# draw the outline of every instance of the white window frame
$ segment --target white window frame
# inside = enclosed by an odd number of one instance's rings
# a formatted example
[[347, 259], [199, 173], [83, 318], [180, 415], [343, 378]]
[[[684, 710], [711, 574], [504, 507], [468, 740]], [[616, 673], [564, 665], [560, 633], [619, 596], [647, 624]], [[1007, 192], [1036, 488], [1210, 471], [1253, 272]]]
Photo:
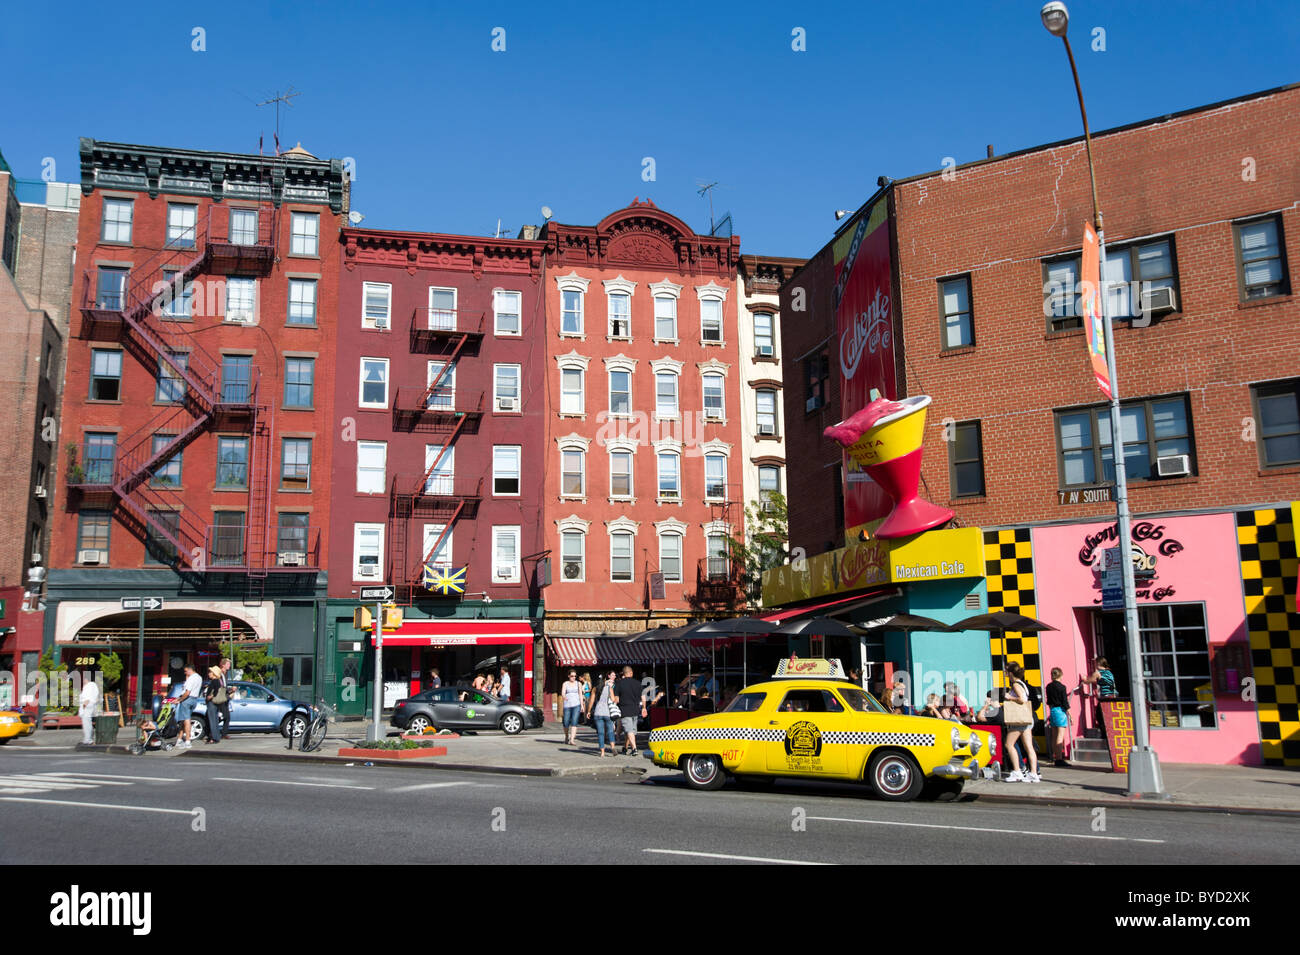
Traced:
[[[603, 359], [607, 373], [607, 407], [609, 416], [613, 418], [631, 418], [635, 416], [635, 407], [633, 403], [633, 390], [635, 378], [635, 368], [638, 360], [629, 358], [621, 353], [615, 357]], [[614, 373], [626, 373], [628, 377], [628, 395], [627, 412], [614, 412], [613, 407], [613, 383], [612, 378]]]
[[[610, 443], [607, 447], [609, 458], [609, 493], [611, 501], [635, 501], [635, 491], [636, 487], [635, 476], [635, 445], [629, 442], [625, 444]], [[614, 459], [615, 454], [628, 456], [628, 494], [616, 493], [613, 484], [613, 477], [615, 476]]]
[[[453, 361], [449, 363], [438, 360], [428, 360], [427, 365], [426, 390], [432, 385], [435, 377], [444, 365], [449, 365], [448, 371], [438, 392], [430, 396], [427, 408], [454, 411], [456, 407], [456, 384], [457, 362]], [[435, 402], [441, 399], [441, 404]]]
[[[384, 524], [378, 523], [354, 523], [353, 559], [353, 581], [383, 583], [385, 578], [384, 541], [386, 528]], [[371, 533], [377, 537], [376, 563], [379, 568], [379, 573], [373, 577], [362, 577], [359, 570], [362, 566], [362, 539], [363, 533]]]
[[[363, 282], [362, 291], [362, 327], [368, 329], [377, 329], [377, 320], [382, 317], [386, 323], [389, 331], [392, 327], [392, 285], [388, 283]], [[377, 309], [372, 315], [369, 300], [372, 292], [382, 295], [384, 302], [384, 311], [382, 316], [378, 314]]]
[[[493, 445], [492, 496], [497, 497], [520, 497], [522, 493], [522, 445]], [[509, 479], [510, 475], [498, 468], [498, 455], [503, 452], [513, 452], [514, 464], [514, 478], [519, 488], [516, 492], [511, 493], [497, 490], [496, 484], [498, 477]]]
[[[291, 233], [290, 255], [318, 258], [320, 243], [320, 213], [297, 211], [291, 211], [290, 219]], [[310, 224], [311, 228], [302, 230], [298, 228], [300, 222]]]
[[[607, 319], [606, 323], [607, 341], [632, 341], [632, 309], [637, 282], [628, 280], [620, 274], [614, 279], [603, 280], [603, 284], [606, 294], [606, 309]], [[614, 316], [613, 301], [615, 296], [626, 296], [627, 304], [627, 311], [626, 318], [627, 322], [626, 335], [614, 335]]]
[[[586, 479], [586, 449], [575, 446], [561, 446], [560, 451], [561, 455], [560, 474], [561, 480], [560, 497], [565, 499], [578, 500], [585, 500], [587, 484]], [[565, 491], [565, 478], [570, 473], [566, 468], [566, 459], [567, 455], [577, 455], [579, 467], [578, 472], [580, 483], [579, 492]]]
[[[519, 583], [521, 578], [521, 527], [517, 525], [492, 526], [492, 582], [497, 583]], [[501, 556], [501, 541], [513, 539], [514, 548], [513, 571], [510, 576], [499, 576], [497, 572], [500, 566], [504, 563]]]
[[[651, 368], [654, 375], [655, 388], [654, 395], [654, 413], [653, 417], [657, 420], [679, 420], [681, 416], [681, 375], [682, 363], [672, 359], [658, 359], [651, 362]], [[672, 413], [664, 413], [660, 411], [659, 388], [661, 375], [671, 375], [674, 380], [673, 402], [674, 408]]]
[[[428, 475], [422, 493], [429, 494], [440, 493], [446, 495], [455, 494], [455, 445], [447, 446], [444, 452], [444, 446], [439, 444], [425, 444], [424, 469], [427, 473], [441, 453], [437, 469]], [[438, 490], [441, 483], [442, 491]]]
[[[585, 372], [582, 368], [569, 366], [560, 368], [561, 380], [560, 415], [569, 415], [580, 416], [585, 414]], [[569, 387], [566, 380], [576, 375], [577, 383], [576, 392]]]
[[[191, 249], [197, 247], [197, 222], [198, 208], [197, 204], [180, 202], [168, 202], [167, 207], [166, 234], [166, 246], [170, 248], [182, 248]], [[178, 212], [182, 221], [178, 222], [173, 222], [173, 212]], [[187, 217], [191, 220], [187, 225], [183, 220]]]
[[[560, 538], [559, 560], [560, 570], [559, 581], [565, 583], [574, 583], [585, 582], [587, 532], [580, 527], [562, 526], [559, 532]], [[572, 559], [566, 551], [565, 545], [571, 535], [578, 540], [578, 550], [577, 561], [579, 565], [579, 576], [570, 578], [564, 574], [564, 565]]]
[[[702, 398], [702, 412], [706, 420], [726, 421], [726, 375], [722, 372], [717, 371], [707, 367], [701, 374]], [[716, 416], [710, 416], [708, 402], [709, 395], [708, 391], [710, 379], [716, 379], [718, 383], [719, 397], [719, 403]]]
[[[655, 460], [656, 478], [656, 498], [658, 503], [672, 503], [681, 504], [683, 496], [682, 487], [682, 454], [678, 448], [656, 448]], [[666, 497], [661, 466], [664, 457], [671, 457], [675, 461], [676, 495]]]
[[[129, 198], [114, 196], [105, 196], [103, 201], [101, 227], [101, 242], [128, 245], [132, 244], [133, 228], [134, 200]], [[108, 213], [111, 203], [113, 208], [119, 209], [125, 205], [127, 212], [125, 219], [117, 216], [110, 217]], [[120, 234], [123, 225], [125, 225], [126, 238], [110, 238], [108, 234], [110, 224], [115, 234]]]
[[[521, 337], [522, 333], [522, 292], [508, 289], [494, 289], [493, 296], [494, 326], [494, 334], [498, 336]], [[501, 316], [511, 314], [515, 315], [516, 325], [515, 331], [503, 330], [501, 324]], [[503, 296], [514, 296], [517, 304], [517, 311], [513, 312], [505, 311], [501, 308]]]
[[[755, 434], [764, 437], [778, 437], [781, 433], [778, 393], [774, 388], [760, 388], [755, 390]], [[763, 411], [760, 405], [760, 396], [769, 393], [772, 397], [772, 409], [771, 413], [773, 429], [772, 435], [763, 435], [761, 430]]]
[[[609, 550], [609, 576], [610, 582], [621, 583], [631, 583], [636, 581], [635, 566], [636, 539], [638, 524], [624, 517], [607, 523], [607, 530]], [[615, 565], [616, 557], [614, 547], [615, 538], [627, 537], [629, 549], [627, 556], [628, 566], [628, 576], [624, 578], [615, 575]]]
[[421, 574], [425, 565], [446, 571], [455, 567], [453, 542], [454, 531], [448, 532], [440, 551], [443, 560], [430, 559], [426, 561], [429, 550], [446, 528], [446, 524], [424, 523], [422, 533], [422, 542], [420, 558], [421, 562]]
[[[560, 373], [560, 399], [557, 414], [561, 416], [585, 416], [585, 373], [591, 360], [586, 356], [580, 355], [576, 350], [572, 350], [566, 354], [554, 356]], [[577, 406], [577, 410], [565, 404], [566, 394], [564, 381], [565, 372], [579, 372], [579, 388]]]
[[[456, 330], [458, 326], [458, 290], [454, 287], [428, 286], [428, 308], [426, 318], [427, 328], [431, 330]], [[450, 320], [448, 325], [444, 313], [448, 310], [434, 307], [434, 292], [450, 292], [452, 296], [452, 304]], [[434, 323], [435, 312], [439, 317], [439, 321]]]
[[[293, 327], [312, 327], [317, 326], [318, 279], [314, 278], [292, 276], [288, 280], [288, 301], [286, 313], [286, 325]], [[296, 301], [294, 293], [296, 289], [310, 289], [310, 321], [292, 320], [295, 305], [302, 306], [306, 303], [300, 294]]]
[[[502, 363], [493, 365], [493, 403], [492, 407], [493, 413], [517, 414], [522, 412], [522, 365], [515, 363]], [[501, 382], [501, 372], [508, 369], [512, 370], [515, 384], [515, 394], [511, 396], [504, 396], [499, 389]], [[503, 397], [513, 397], [516, 407], [515, 412], [502, 412], [499, 408], [499, 402]]]
[[[726, 497], [728, 459], [726, 455], [716, 451], [710, 451], [703, 454], [704, 468], [704, 501], [724, 501]], [[722, 494], [710, 494], [709, 464], [711, 460], [719, 460], [722, 464]]]
[[[580, 276], [573, 270], [569, 274], [555, 277], [559, 299], [560, 326], [558, 330], [560, 337], [572, 337], [585, 339], [585, 296], [591, 280]], [[576, 331], [564, 328], [565, 317], [564, 298], [567, 291], [578, 295], [577, 326]]]
[[[755, 311], [752, 316], [753, 323], [754, 353], [755, 357], [768, 358], [777, 358], [776, 312], [766, 311]], [[760, 319], [766, 319], [768, 327], [767, 334], [767, 343], [771, 353], [765, 356], [759, 351], [762, 343], [759, 332]]]
[[[659, 551], [659, 571], [664, 574], [665, 583], [682, 584], [685, 576], [684, 567], [685, 562], [684, 549], [685, 535], [682, 531], [674, 530], [665, 530], [658, 533]], [[676, 577], [670, 577], [665, 570], [665, 541], [670, 538], [675, 540], [677, 550], [676, 557], [678, 570]]]
[[[386, 462], [387, 442], [379, 441], [357, 441], [357, 469], [356, 492], [360, 494], [385, 494], [387, 491]], [[373, 466], [367, 467], [363, 466], [363, 449], [375, 449], [379, 449], [380, 461], [378, 469]], [[363, 487], [363, 474], [374, 474], [376, 471], [379, 475], [378, 488], [374, 490], [368, 490]]]
[[234, 324], [258, 324], [258, 283], [256, 278], [240, 276], [231, 276], [226, 279], [225, 288], [225, 309], [224, 322]]
[[[359, 408], [380, 409], [387, 409], [389, 404], [390, 376], [390, 359], [368, 356], [361, 356], [359, 370], [357, 403]], [[384, 394], [382, 402], [365, 402], [364, 397], [366, 362], [380, 363], [383, 368], [383, 376]]]
[[[726, 324], [725, 306], [728, 289], [711, 280], [707, 285], [695, 287], [700, 309], [700, 345], [705, 346], [722, 346], [726, 344], [725, 328]], [[710, 340], [706, 338], [704, 321], [705, 315], [704, 305], [705, 301], [718, 303], [718, 340]]]
[[[228, 241], [232, 244], [246, 247], [256, 245], [259, 238], [259, 228], [258, 209], [234, 206], [229, 209], [228, 228]], [[252, 216], [252, 222], [251, 241], [239, 241], [236, 237], [236, 229], [235, 225], [237, 216]], [[245, 230], [239, 230], [239, 235], [241, 239], [248, 234]]]
[[[676, 344], [680, 342], [680, 294], [683, 287], [664, 278], [664, 281], [649, 284], [652, 298], [652, 340], [657, 343], [665, 343]], [[672, 300], [672, 336], [661, 335], [659, 327], [659, 303], [661, 299]]]

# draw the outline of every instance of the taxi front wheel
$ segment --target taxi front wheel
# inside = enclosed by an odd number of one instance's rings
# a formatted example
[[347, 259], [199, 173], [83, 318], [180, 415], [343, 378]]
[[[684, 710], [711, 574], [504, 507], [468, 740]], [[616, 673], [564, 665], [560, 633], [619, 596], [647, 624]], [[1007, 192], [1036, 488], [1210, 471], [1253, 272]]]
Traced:
[[725, 780], [725, 776], [719, 757], [712, 755], [693, 755], [685, 758], [684, 767], [684, 772], [687, 783], [692, 788], [700, 790], [714, 790], [722, 786]]
[[906, 754], [895, 752], [884, 752], [873, 755], [868, 768], [868, 780], [875, 794], [880, 798], [891, 801], [906, 801], [914, 799], [920, 792], [924, 784], [924, 777], [914, 760]]

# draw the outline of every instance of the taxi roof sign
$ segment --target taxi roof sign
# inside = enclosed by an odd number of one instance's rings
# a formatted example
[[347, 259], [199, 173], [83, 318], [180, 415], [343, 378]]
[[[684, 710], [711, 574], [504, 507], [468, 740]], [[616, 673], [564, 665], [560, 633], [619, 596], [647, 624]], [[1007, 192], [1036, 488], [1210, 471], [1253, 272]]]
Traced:
[[846, 677], [840, 659], [800, 659], [792, 656], [792, 658], [779, 660], [774, 678], [829, 678], [842, 679]]

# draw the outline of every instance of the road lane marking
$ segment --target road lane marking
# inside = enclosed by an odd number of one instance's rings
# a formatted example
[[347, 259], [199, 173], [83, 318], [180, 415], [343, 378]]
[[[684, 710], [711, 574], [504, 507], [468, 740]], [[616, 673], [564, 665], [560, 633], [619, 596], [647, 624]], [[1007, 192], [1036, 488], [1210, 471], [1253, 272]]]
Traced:
[[339, 788], [361, 790], [372, 790], [376, 787], [344, 784], [320, 783], [311, 782], [272, 780], [249, 778], [227, 777], [212, 777], [213, 781], [225, 781], [249, 783], [255, 783], [302, 786], [324, 788]]
[[159, 782], [179, 782], [184, 780], [180, 778], [144, 776], [72, 772], [53, 772], [42, 775], [54, 776], [74, 776], [80, 778], [102, 780], [125, 780]]
[[459, 781], [455, 782], [444, 782], [409, 785], [394, 788], [386, 791], [394, 793], [400, 793], [431, 789], [444, 788], [458, 786], [477, 786], [482, 784], [475, 783], [467, 781]]
[[938, 829], [997, 834], [1010, 834], [1053, 837], [1090, 839], [1108, 841], [1127, 841], [1158, 844], [1164, 844], [1166, 840], [1088, 834], [1070, 833], [959, 826], [905, 822], [830, 817], [808, 816], [809, 820], [854, 823], [859, 824]]
[[149, 812], [186, 815], [193, 817], [196, 811], [153, 807], [132, 806], [112, 804], [46, 799], [12, 796], [2, 796], [0, 801], [13, 802], [21, 802], [89, 808], [112, 809], [124, 811], [130, 811]]
[[695, 851], [663, 849], [645, 848], [643, 852], [655, 854], [662, 854], [709, 858], [728, 860], [790, 865], [801, 865], [814, 866], [833, 865], [833, 863], [745, 856]]

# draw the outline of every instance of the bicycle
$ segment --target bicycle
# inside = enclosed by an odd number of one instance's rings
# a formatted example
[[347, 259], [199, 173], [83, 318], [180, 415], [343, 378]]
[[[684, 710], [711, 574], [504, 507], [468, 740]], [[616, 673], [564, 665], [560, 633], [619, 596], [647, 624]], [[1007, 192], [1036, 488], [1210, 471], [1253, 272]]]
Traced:
[[299, 746], [300, 752], [313, 752], [321, 748], [326, 738], [330, 719], [336, 716], [335, 711], [320, 699], [315, 715], [302, 734]]

